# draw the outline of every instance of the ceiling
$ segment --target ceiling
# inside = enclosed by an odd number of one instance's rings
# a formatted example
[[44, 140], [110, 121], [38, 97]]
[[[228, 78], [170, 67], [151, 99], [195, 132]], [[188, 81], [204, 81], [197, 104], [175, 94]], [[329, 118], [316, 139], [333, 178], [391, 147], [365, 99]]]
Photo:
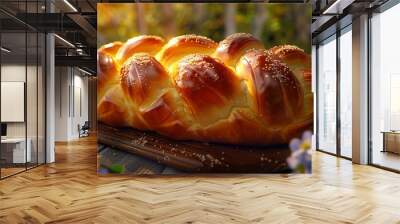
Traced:
[[[36, 33], [40, 33], [49, 32], [57, 34], [55, 41], [56, 65], [61, 64], [66, 64], [70, 66], [80, 66], [80, 62], [85, 65], [84, 67], [95, 73], [96, 67], [96, 29], [97, 25], [96, 0], [47, 0], [47, 6], [45, 0], [0, 0], [0, 19], [2, 34], [2, 45], [12, 51], [7, 54], [7, 60], [20, 61], [24, 59], [26, 55], [30, 58], [35, 57], [37, 49]], [[28, 34], [33, 31], [35, 35]], [[39, 49], [43, 46], [39, 44]], [[25, 45], [27, 47], [25, 52]]]
[[313, 40], [314, 45], [315, 44], [339, 30], [351, 23], [353, 18], [365, 13], [372, 11], [388, 1], [388, 0], [312, 0], [313, 16], [311, 28]]

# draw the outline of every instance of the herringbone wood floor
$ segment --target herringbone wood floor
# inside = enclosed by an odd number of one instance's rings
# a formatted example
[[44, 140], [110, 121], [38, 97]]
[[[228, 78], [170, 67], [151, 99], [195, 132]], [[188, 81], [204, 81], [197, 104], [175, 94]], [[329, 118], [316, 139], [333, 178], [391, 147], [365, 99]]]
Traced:
[[143, 177], [139, 178], [129, 177], [97, 177], [96, 172], [96, 143], [94, 137], [67, 144], [57, 144], [57, 163], [43, 166], [19, 175], [0, 181], [0, 223], [173, 223], [382, 223], [400, 223], [400, 175], [375, 168], [366, 166], [353, 165], [348, 161], [320, 153], [314, 155], [314, 170], [312, 175], [243, 175], [184, 177]]

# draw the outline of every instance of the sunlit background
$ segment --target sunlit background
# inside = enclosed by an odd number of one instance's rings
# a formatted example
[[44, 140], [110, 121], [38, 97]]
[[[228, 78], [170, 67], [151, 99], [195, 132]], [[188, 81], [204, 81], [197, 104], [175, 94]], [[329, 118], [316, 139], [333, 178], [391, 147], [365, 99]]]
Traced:
[[307, 4], [268, 4], [262, 3], [246, 4], [196, 3], [180, 3], [172, 4], [142, 3], [134, 4], [130, 3], [108, 4], [98, 4], [98, 34], [97, 36], [98, 46], [114, 41], [125, 41], [130, 38], [139, 35], [146, 34], [157, 35], [168, 39], [172, 37], [184, 34], [194, 34], [206, 36], [216, 41], [220, 41], [230, 34], [238, 32], [242, 32], [251, 33], [263, 41], [264, 45], [268, 48], [281, 44], [293, 44], [298, 46], [310, 53], [311, 49], [310, 40], [311, 6]]

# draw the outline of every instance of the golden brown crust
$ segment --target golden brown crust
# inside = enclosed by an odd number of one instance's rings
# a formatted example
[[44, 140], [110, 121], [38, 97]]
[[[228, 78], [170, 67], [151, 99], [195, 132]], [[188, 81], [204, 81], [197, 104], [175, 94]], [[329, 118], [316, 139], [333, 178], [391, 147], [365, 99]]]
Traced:
[[247, 51], [251, 49], [263, 49], [264, 47], [262, 43], [257, 39], [251, 35], [246, 33], [236, 33], [229, 36], [220, 42], [217, 48], [215, 53], [215, 57], [219, 58], [224, 64], [231, 66], [235, 66], [237, 62], [243, 54]]
[[127, 114], [126, 110], [124, 106], [124, 97], [120, 91], [120, 87], [116, 86], [106, 93], [109, 93], [99, 101], [97, 109], [98, 119], [107, 124], [112, 126], [119, 127], [127, 126], [129, 125], [126, 121]]
[[176, 103], [176, 98], [169, 92], [167, 92], [157, 99], [154, 103], [147, 107], [141, 108], [140, 113], [149, 126], [154, 130], [164, 135], [172, 137], [176, 139], [190, 139], [191, 137], [184, 120], [178, 115], [182, 114], [177, 110], [178, 106]]
[[294, 60], [306, 60], [310, 57], [304, 51], [296, 46], [292, 45], [278, 45], [280, 46], [276, 46], [269, 49], [270, 52], [275, 55], [278, 59], [283, 60], [293, 61]]
[[274, 126], [276, 125], [281, 126], [292, 122], [299, 113], [301, 113], [304, 99], [303, 91], [299, 82], [287, 66], [282, 62], [271, 57], [269, 53], [263, 50], [251, 50], [244, 55], [238, 64], [238, 71], [240, 71], [242, 77], [247, 81], [249, 90], [253, 97], [255, 107], [254, 109], [266, 120], [267, 124]]
[[100, 48], [97, 50], [108, 54], [109, 54], [113, 57], [115, 57], [116, 54], [123, 44], [123, 43], [119, 41], [117, 41], [104, 45]]
[[235, 83], [237, 83], [236, 78], [232, 70], [220, 63], [210, 56], [195, 54], [186, 57], [181, 60], [178, 66], [178, 71], [174, 78], [176, 88], [190, 109], [194, 114], [198, 114], [205, 113], [214, 107], [223, 107], [227, 102], [231, 101], [235, 91]]
[[311, 85], [311, 57], [307, 54], [301, 49], [295, 46], [291, 45], [279, 45], [281, 46], [276, 46], [268, 50], [276, 59], [280, 60], [288, 65], [289, 67], [299, 80], [300, 82], [304, 82], [305, 85]]
[[212, 54], [217, 46], [217, 43], [210, 39], [206, 37], [195, 35], [183, 35], [171, 39], [161, 50], [157, 55], [157, 59], [165, 66], [172, 66], [176, 62], [186, 56], [190, 54], [205, 54], [207, 55]]
[[97, 83], [98, 93], [97, 91], [98, 102], [109, 88], [118, 83], [119, 79], [119, 70], [116, 63], [115, 62], [113, 57], [109, 54], [100, 49], [97, 53]]
[[311, 90], [311, 57], [307, 54], [301, 49], [296, 46], [290, 45], [279, 45], [281, 46], [276, 46], [268, 50], [268, 51], [272, 56], [286, 64], [297, 78], [303, 86], [304, 94], [304, 103], [303, 112], [307, 118], [312, 117], [313, 109], [313, 96]]
[[98, 51], [98, 117], [101, 122], [118, 127], [131, 127], [143, 130], [151, 130], [177, 140], [192, 140], [238, 144], [254, 144], [258, 145], [288, 143], [291, 139], [312, 126], [312, 105], [310, 57], [299, 48], [287, 45], [280, 46], [265, 50], [257, 39], [248, 34], [234, 34], [220, 42], [217, 49], [217, 43], [205, 37], [193, 35], [186, 35], [173, 38], [165, 45], [161, 38], [150, 36], [142, 36], [134, 38], [123, 44], [117, 42], [101, 47]]
[[138, 36], [130, 39], [124, 44], [122, 46], [118, 51], [116, 55], [116, 60], [121, 64], [135, 53], [147, 53], [151, 55], [155, 55], [161, 48], [164, 44], [165, 42], [162, 38], [157, 36], [152, 36], [144, 35], [142, 36]]
[[121, 85], [124, 92], [133, 101], [138, 105], [154, 100], [154, 97], [156, 97], [162, 89], [168, 86], [169, 82], [169, 77], [163, 66], [153, 57], [149, 54], [145, 53], [138, 53], [129, 58], [129, 60], [125, 62], [121, 69]]

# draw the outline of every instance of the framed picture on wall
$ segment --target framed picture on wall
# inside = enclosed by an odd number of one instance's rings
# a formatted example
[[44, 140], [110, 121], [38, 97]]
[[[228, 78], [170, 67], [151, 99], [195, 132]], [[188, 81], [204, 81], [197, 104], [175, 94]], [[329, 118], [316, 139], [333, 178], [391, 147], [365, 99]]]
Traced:
[[229, 173], [272, 173], [311, 172], [311, 140], [313, 121], [313, 96], [311, 90], [311, 46], [309, 34], [312, 8], [307, 4], [230, 3], [223, 4], [203, 3], [121, 3], [117, 4], [99, 3], [98, 8], [98, 106], [98, 170], [100, 175], [115, 174], [136, 174]]

